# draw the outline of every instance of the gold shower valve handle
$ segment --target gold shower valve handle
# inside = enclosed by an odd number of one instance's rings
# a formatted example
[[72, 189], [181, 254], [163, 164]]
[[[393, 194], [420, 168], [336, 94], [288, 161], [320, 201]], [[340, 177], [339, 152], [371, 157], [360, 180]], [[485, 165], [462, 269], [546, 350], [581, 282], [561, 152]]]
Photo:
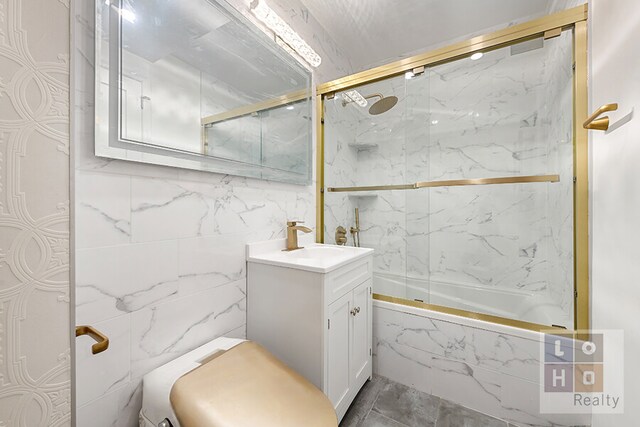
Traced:
[[88, 325], [76, 326], [76, 337], [83, 335], [88, 335], [96, 341], [96, 344], [92, 344], [92, 354], [97, 354], [107, 350], [109, 345], [109, 341], [108, 337], [93, 327]]
[[602, 106], [597, 110], [582, 124], [585, 129], [599, 130], [606, 131], [609, 127], [609, 116], [602, 117], [598, 117], [607, 112], [614, 111], [618, 109], [618, 103], [612, 103], [610, 104], [606, 104]]

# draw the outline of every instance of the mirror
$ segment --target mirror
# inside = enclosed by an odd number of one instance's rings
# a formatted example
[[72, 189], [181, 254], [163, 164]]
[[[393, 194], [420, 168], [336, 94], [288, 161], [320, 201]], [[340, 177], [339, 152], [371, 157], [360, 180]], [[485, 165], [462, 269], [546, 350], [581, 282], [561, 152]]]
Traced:
[[281, 47], [230, 6], [222, 1], [204, 0], [177, 1], [155, 0], [96, 0], [96, 152], [98, 156], [309, 185], [311, 180], [312, 130], [311, 73]]

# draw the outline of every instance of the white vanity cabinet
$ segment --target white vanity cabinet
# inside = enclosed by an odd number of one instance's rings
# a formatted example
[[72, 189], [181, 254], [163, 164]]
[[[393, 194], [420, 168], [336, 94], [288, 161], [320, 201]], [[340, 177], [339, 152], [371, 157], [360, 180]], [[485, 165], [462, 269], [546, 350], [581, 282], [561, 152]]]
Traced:
[[[261, 344], [288, 365], [304, 376], [324, 392], [334, 405], [339, 421], [344, 414], [360, 389], [372, 373], [372, 250], [363, 248], [347, 248], [328, 245], [312, 245], [307, 252], [272, 253], [273, 257], [280, 259], [278, 263], [269, 262], [269, 254], [251, 256], [251, 248], [248, 251], [247, 290], [247, 338]], [[333, 260], [327, 260], [329, 251]]]
[[340, 417], [342, 416], [361, 387], [371, 375], [372, 370], [371, 353], [371, 280], [367, 280], [342, 297], [327, 306], [327, 330], [325, 338], [326, 346], [325, 356], [326, 376], [326, 388], [322, 390], [327, 394]]

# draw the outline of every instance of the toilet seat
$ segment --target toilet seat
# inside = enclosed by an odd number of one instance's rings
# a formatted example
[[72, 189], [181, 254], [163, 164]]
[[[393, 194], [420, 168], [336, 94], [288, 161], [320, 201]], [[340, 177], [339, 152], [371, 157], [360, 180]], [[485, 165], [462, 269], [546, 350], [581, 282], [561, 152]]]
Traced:
[[140, 413], [140, 426], [147, 427], [157, 427], [165, 418], [175, 427], [180, 426], [170, 403], [170, 392], [176, 380], [186, 373], [200, 366], [204, 360], [218, 352], [228, 350], [246, 340], [240, 339], [220, 337], [201, 346], [159, 367], [148, 373], [143, 377], [142, 406]]
[[332, 404], [324, 394], [303, 377], [285, 365], [257, 343], [238, 339], [219, 338], [158, 368], [145, 376], [143, 382], [143, 406], [140, 414], [141, 426], [156, 427], [166, 418], [175, 427], [272, 427], [337, 427], [337, 418]]
[[217, 427], [337, 427], [337, 418], [332, 405], [326, 396], [302, 376], [287, 366], [257, 343], [246, 341], [215, 357], [178, 379], [171, 390], [171, 402], [177, 417], [182, 427], [200, 427], [204, 426]]

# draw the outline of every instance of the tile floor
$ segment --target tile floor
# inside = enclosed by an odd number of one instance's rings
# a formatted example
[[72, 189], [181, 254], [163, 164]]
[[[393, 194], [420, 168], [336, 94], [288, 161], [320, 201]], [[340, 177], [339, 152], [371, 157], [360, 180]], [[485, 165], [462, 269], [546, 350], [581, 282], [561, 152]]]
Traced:
[[374, 376], [372, 380], [366, 383], [343, 418], [340, 427], [507, 427], [513, 426], [502, 420], [497, 419], [429, 394], [413, 389], [380, 376]]

